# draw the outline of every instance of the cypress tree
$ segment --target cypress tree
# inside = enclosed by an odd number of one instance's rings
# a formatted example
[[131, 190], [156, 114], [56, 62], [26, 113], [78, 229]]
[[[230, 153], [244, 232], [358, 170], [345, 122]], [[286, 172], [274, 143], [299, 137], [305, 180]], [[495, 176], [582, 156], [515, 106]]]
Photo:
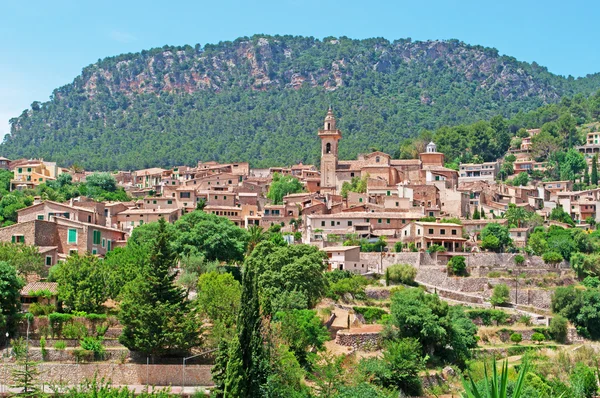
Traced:
[[592, 162], [591, 179], [591, 184], [593, 185], [597, 185], [598, 183], [598, 168], [597, 164], [598, 160], [598, 155], [596, 154], [593, 158]]
[[476, 207], [474, 212], [473, 215], [473, 220], [479, 220], [481, 217], [480, 213], [477, 207]]
[[584, 177], [583, 181], [586, 187], [589, 186], [590, 182], [589, 169], [588, 171], [587, 162], [586, 165], [584, 173]]
[[251, 263], [246, 262], [243, 278], [243, 287], [241, 300], [242, 304], [238, 318], [238, 337], [232, 341], [229, 356], [225, 378], [225, 388], [224, 397], [239, 398], [252, 398], [262, 396], [261, 387], [266, 383], [269, 365], [268, 352], [263, 341], [263, 321], [261, 317], [256, 272]]

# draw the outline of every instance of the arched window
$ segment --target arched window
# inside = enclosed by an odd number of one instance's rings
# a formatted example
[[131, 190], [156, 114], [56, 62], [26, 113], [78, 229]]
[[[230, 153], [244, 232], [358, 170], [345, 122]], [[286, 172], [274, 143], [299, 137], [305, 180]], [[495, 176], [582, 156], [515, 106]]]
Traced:
[[379, 163], [380, 162], [380, 158], [378, 155], [376, 158], [376, 163]]
[[330, 123], [327, 123], [327, 130], [330, 130], [331, 128], [331, 127]]
[[327, 143], [325, 148], [325, 152], [326, 154], [330, 154], [331, 152], [331, 143]]

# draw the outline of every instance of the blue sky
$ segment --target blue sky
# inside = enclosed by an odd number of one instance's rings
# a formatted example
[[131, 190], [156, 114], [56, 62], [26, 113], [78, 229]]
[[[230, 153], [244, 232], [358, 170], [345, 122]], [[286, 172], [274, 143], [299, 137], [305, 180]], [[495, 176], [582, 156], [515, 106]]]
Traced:
[[455, 38], [471, 44], [478, 44], [497, 48], [500, 52], [528, 62], [535, 61], [557, 74], [579, 76], [600, 71], [600, 1], [514, 0], [499, 1], [471, 0], [355, 1], [279, 0], [257, 1], [216, 0], [209, 2], [202, 0], [139, 1], [89, 0], [0, 0], [0, 138], [8, 131], [8, 119], [18, 115], [35, 100], [46, 101], [54, 88], [71, 82], [83, 67], [103, 57], [165, 45], [204, 44], [262, 33], [303, 35], [321, 38], [328, 36], [346, 36], [354, 38], [383, 37], [391, 40], [408, 37], [418, 40]]

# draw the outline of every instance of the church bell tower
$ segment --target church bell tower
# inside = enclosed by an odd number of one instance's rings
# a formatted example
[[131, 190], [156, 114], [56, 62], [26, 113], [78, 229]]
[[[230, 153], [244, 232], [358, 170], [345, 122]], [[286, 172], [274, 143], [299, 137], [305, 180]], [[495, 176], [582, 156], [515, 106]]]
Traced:
[[336, 128], [336, 120], [330, 107], [325, 118], [323, 129], [318, 131], [318, 135], [322, 142], [321, 161], [321, 179], [320, 188], [321, 193], [336, 193], [336, 171], [338, 163], [338, 143], [342, 136], [341, 131]]

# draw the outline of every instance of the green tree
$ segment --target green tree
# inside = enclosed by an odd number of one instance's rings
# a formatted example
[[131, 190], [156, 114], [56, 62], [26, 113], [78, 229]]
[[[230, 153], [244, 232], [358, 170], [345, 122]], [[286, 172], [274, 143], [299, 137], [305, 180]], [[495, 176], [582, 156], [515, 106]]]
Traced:
[[599, 155], [595, 154], [592, 160], [591, 171], [591, 184], [594, 185], [598, 185], [598, 156]]
[[410, 285], [414, 285], [417, 272], [416, 268], [409, 264], [395, 264], [386, 268], [385, 275], [386, 279], [393, 282], [405, 284]]
[[544, 341], [545, 341], [545, 337], [544, 334], [537, 332], [531, 336], [531, 340], [534, 342], [536, 342], [539, 344]]
[[563, 261], [563, 256], [559, 253], [552, 251], [543, 254], [542, 258], [545, 263], [551, 265], [556, 265]]
[[282, 176], [278, 173], [274, 173], [272, 181], [267, 194], [267, 198], [271, 200], [275, 204], [279, 204], [283, 203], [283, 197], [289, 194], [303, 192], [303, 187], [301, 183], [297, 178], [290, 176]]
[[580, 362], [576, 364], [570, 376], [570, 380], [574, 396], [585, 398], [591, 398], [595, 397], [598, 389], [597, 379], [595, 370]]
[[529, 175], [525, 172], [520, 172], [517, 176], [510, 180], [510, 183], [515, 186], [524, 186], [528, 185], [529, 181]]
[[201, 211], [194, 211], [183, 216], [175, 222], [173, 234], [173, 248], [179, 256], [200, 253], [209, 261], [215, 260], [224, 261], [242, 261], [246, 252], [248, 238], [248, 232], [237, 226], [231, 221], [224, 217], [220, 217], [213, 214], [208, 214]]
[[560, 315], [556, 315], [552, 317], [550, 322], [548, 331], [550, 335], [553, 339], [559, 343], [563, 343], [563, 344], [567, 342], [568, 332], [568, 322], [566, 318]]
[[213, 271], [201, 275], [198, 281], [197, 297], [196, 300], [200, 314], [208, 317], [213, 325], [211, 332], [211, 340], [219, 341], [233, 332], [237, 316], [240, 308], [241, 292], [241, 284], [229, 273], [220, 273]]
[[494, 306], [502, 306], [508, 303], [510, 299], [510, 295], [508, 287], [506, 284], [499, 284], [494, 287], [492, 295], [490, 299], [490, 303]]
[[553, 313], [561, 315], [570, 320], [575, 320], [583, 304], [583, 292], [577, 289], [573, 286], [567, 286], [565, 287], [557, 287], [554, 292], [551, 299], [551, 308]]
[[[325, 254], [312, 245], [294, 245], [278, 246], [268, 241], [259, 244], [246, 260], [246, 265], [256, 269], [259, 289], [263, 300], [269, 301], [273, 311], [295, 308], [301, 309], [313, 307], [326, 293], [328, 284], [324, 274], [326, 267], [324, 262]], [[295, 306], [289, 307], [289, 300], [291, 296], [300, 297], [301, 307]]]
[[58, 292], [59, 298], [67, 309], [71, 311], [83, 311], [93, 313], [98, 313], [103, 311], [103, 304], [109, 297], [109, 290], [107, 274], [107, 270], [104, 262], [96, 256], [89, 254], [82, 256], [75, 254], [68, 257], [67, 261], [58, 263], [53, 269], [52, 276], [58, 283]]
[[510, 339], [513, 343], [518, 344], [522, 341], [522, 334], [518, 333], [513, 333], [510, 335]]
[[44, 266], [43, 260], [37, 247], [33, 245], [19, 244], [15, 244], [7, 242], [0, 242], [0, 261], [4, 261], [10, 263], [17, 271], [19, 275], [24, 276], [34, 273], [43, 276], [47, 275], [47, 270]]
[[306, 369], [310, 369], [311, 363], [309, 356], [310, 352], [323, 350], [325, 341], [329, 340], [329, 333], [322, 323], [314, 310], [292, 310], [277, 313], [274, 319], [280, 330], [280, 336], [285, 344], [289, 346], [291, 351], [295, 356], [299, 363]]
[[125, 286], [120, 307], [119, 319], [124, 328], [119, 340], [127, 348], [155, 357], [171, 352], [185, 352], [192, 348], [200, 345], [200, 323], [195, 310], [185, 296], [184, 291], [174, 283], [176, 275], [173, 271], [175, 263], [175, 256], [169, 245], [170, 237], [167, 231], [165, 220], [161, 218], [158, 224], [158, 230], [156, 241], [151, 246], [149, 263], [136, 278]]
[[480, 235], [482, 240], [481, 248], [485, 249], [500, 252], [504, 251], [507, 248], [512, 245], [512, 240], [509, 234], [508, 227], [503, 226], [497, 223], [488, 223], [482, 230]]
[[586, 164], [584, 171], [584, 174], [583, 181], [584, 184], [587, 188], [590, 184], [590, 180], [589, 169]]
[[473, 213], [473, 220], [479, 220], [481, 217], [480, 213], [478, 208], [476, 207]]
[[22, 280], [17, 275], [15, 268], [5, 261], [0, 261], [0, 340], [4, 340], [5, 333], [8, 332], [10, 336], [14, 336], [17, 322], [17, 318], [21, 308], [20, 297], [20, 290], [24, 284]]
[[532, 212], [527, 211], [524, 207], [518, 206], [513, 203], [510, 203], [505, 213], [504, 218], [506, 218], [509, 226], [515, 226], [520, 229], [526, 221], [532, 216]]
[[453, 273], [452, 274], [461, 276], [465, 274], [466, 272], [466, 266], [465, 257], [463, 256], [454, 256], [449, 260], [448, 265], [448, 270]]
[[[230, 346], [224, 386], [224, 397], [252, 398], [261, 396], [261, 391], [267, 380], [269, 373], [269, 354], [263, 342], [265, 334], [259, 300], [258, 280], [257, 275], [258, 271], [252, 261], [247, 260], [244, 267], [241, 302], [242, 303], [237, 322], [238, 328], [237, 338], [234, 338]], [[250, 257], [257, 251], [256, 249]]]
[[350, 182], [345, 181], [342, 185], [341, 192], [342, 197], [347, 198], [349, 192], [366, 193], [367, 189], [367, 184], [369, 176], [368, 174], [362, 177], [355, 176], [351, 178]]
[[425, 365], [426, 359], [420, 354], [421, 350], [421, 346], [418, 340], [413, 338], [406, 338], [396, 341], [390, 341], [386, 346], [384, 350], [382, 359], [371, 359], [363, 360], [360, 365], [363, 372], [371, 376], [372, 382], [382, 387], [398, 389], [408, 396], [416, 396], [422, 393], [421, 379], [419, 373], [425, 369]]

